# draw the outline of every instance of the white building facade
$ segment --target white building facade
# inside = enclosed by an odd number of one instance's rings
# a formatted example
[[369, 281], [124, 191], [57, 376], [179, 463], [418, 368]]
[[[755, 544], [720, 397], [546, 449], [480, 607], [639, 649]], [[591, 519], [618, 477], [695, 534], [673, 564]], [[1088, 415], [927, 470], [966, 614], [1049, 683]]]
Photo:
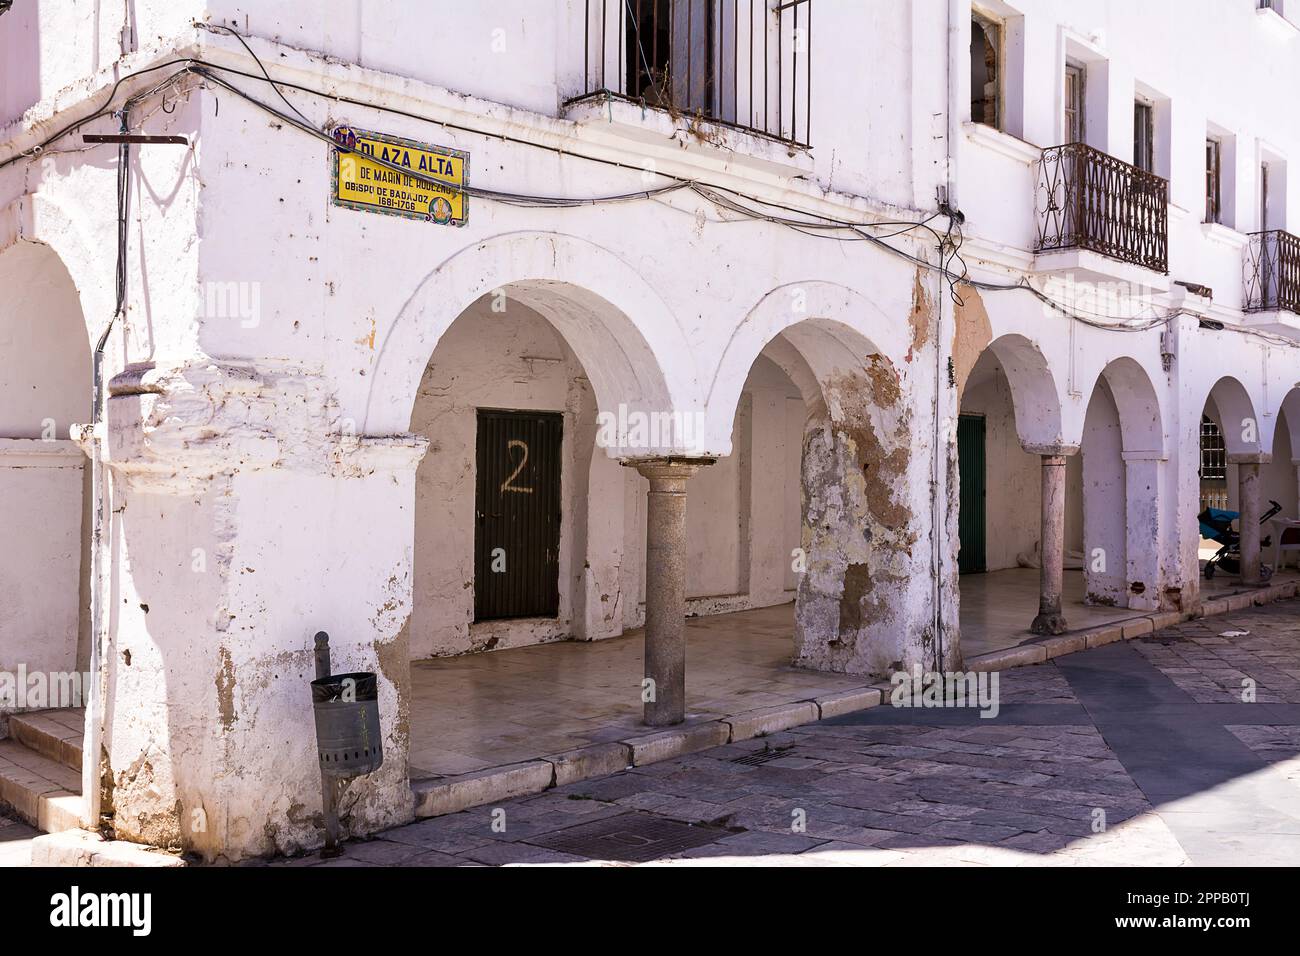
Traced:
[[[0, 18], [0, 277], [0, 527], [5, 528], [0, 673], [87, 675], [81, 789], [63, 792], [69, 813], [126, 839], [231, 860], [320, 845], [320, 782], [308, 693], [314, 632], [329, 631], [336, 670], [377, 673], [385, 760], [347, 809], [355, 835], [410, 820], [411, 661], [564, 640], [599, 641], [645, 626], [652, 727], [682, 720], [682, 618], [793, 603], [791, 659], [797, 666], [883, 678], [898, 669], [958, 670], [963, 660], [959, 573], [1042, 566], [1037, 635], [1066, 631], [1062, 565], [1080, 554], [1087, 602], [1144, 611], [1195, 612], [1202, 588], [1196, 516], [1203, 506], [1202, 431], [1222, 442], [1224, 503], [1242, 512], [1244, 584], [1258, 583], [1261, 500], [1297, 517], [1300, 455], [1300, 190], [1287, 188], [1290, 156], [1300, 157], [1300, 41], [1291, 0], [1167, 0], [1139, 5], [1057, 0], [799, 0], [498, 0], [485, 4], [191, 0], [121, 4], [15, 2]], [[4, 712], [70, 705], [12, 698]], [[124, 132], [151, 141], [87, 143]]]

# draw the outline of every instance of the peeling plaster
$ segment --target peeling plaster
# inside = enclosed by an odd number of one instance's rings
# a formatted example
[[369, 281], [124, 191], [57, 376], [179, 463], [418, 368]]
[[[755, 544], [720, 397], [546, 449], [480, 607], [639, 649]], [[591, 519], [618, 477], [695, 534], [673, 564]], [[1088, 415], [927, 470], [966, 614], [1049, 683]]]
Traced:
[[237, 718], [234, 698], [235, 684], [234, 665], [229, 651], [224, 647], [219, 649], [219, 656], [221, 663], [220, 669], [215, 678], [217, 692], [218, 710], [220, 721], [224, 730], [230, 732]]
[[897, 655], [892, 651], [897, 634], [886, 644], [880, 636], [897, 628], [905, 584], [911, 576], [910, 556], [919, 538], [912, 509], [907, 500], [912, 453], [910, 408], [906, 404], [897, 374], [881, 356], [872, 355], [860, 372], [837, 375], [823, 387], [828, 411], [813, 417], [805, 436], [803, 478], [804, 512], [804, 547], [808, 554], [808, 572], [801, 581], [796, 609], [795, 661], [802, 666], [852, 673], [881, 673]]
[[929, 339], [934, 316], [933, 304], [923, 282], [923, 272], [919, 266], [915, 273], [912, 294], [912, 307], [909, 316], [909, 324], [912, 330], [911, 342], [906, 358], [907, 362], [912, 362], [914, 356], [924, 348]]
[[993, 340], [991, 321], [981, 296], [975, 287], [967, 284], [962, 284], [957, 287], [960, 301], [954, 308], [954, 333], [952, 347], [952, 356], [958, 401], [963, 393], [967, 380], [984, 350]]

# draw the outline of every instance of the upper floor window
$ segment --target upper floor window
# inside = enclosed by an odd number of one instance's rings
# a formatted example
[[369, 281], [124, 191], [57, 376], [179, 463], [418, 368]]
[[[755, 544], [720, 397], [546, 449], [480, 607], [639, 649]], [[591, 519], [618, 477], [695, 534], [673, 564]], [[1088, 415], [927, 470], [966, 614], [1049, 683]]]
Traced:
[[1067, 62], [1065, 71], [1064, 94], [1064, 125], [1065, 143], [1085, 143], [1085, 99], [1086, 67], [1081, 63]]
[[972, 10], [970, 61], [971, 121], [1001, 129], [1003, 124], [1001, 85], [1003, 54], [1003, 23]]
[[1271, 229], [1271, 223], [1274, 218], [1270, 206], [1270, 165], [1267, 161], [1260, 166], [1260, 198], [1259, 223], [1261, 231]]
[[1134, 165], [1147, 172], [1155, 173], [1155, 109], [1153, 104], [1137, 99], [1134, 104]]
[[1275, 230], [1287, 228], [1286, 216], [1287, 196], [1287, 164], [1284, 158], [1268, 149], [1261, 149], [1261, 158], [1259, 170], [1259, 191], [1258, 230]]
[[804, 146], [810, 139], [812, 0], [585, 0], [583, 92], [567, 102], [611, 96], [768, 135]]
[[[628, 95], [654, 106], [674, 107], [693, 112], [713, 103], [716, 74], [714, 58], [715, 47], [714, 38], [718, 28], [715, 5], [708, 3], [686, 4], [665, 0], [634, 0], [626, 7], [624, 35], [625, 89]], [[674, 18], [678, 16], [686, 17], [680, 24]]]
[[1205, 148], [1205, 223], [1220, 223], [1222, 219], [1222, 159], [1223, 149], [1221, 139], [1207, 136]]

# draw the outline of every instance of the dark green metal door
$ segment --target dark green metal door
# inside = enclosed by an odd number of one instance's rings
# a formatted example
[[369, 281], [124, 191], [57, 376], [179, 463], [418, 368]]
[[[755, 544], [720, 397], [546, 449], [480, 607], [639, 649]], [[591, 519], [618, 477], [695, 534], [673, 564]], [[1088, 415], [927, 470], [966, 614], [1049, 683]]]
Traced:
[[986, 489], [985, 420], [983, 416], [961, 415], [958, 422], [957, 437], [960, 488], [959, 509], [959, 573], [983, 572], [986, 568]]

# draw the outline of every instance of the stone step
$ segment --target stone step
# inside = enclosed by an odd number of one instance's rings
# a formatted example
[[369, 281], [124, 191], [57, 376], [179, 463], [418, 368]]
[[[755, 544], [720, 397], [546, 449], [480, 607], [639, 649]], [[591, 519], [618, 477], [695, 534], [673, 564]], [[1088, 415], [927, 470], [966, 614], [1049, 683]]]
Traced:
[[42, 755], [63, 764], [73, 770], [80, 772], [82, 765], [82, 743], [84, 735], [84, 708], [67, 708], [12, 714], [9, 719], [9, 736]]
[[121, 841], [106, 841], [100, 835], [81, 830], [71, 829], [63, 832], [36, 837], [31, 840], [31, 865], [41, 867], [185, 867], [188, 863], [183, 857], [152, 847]]
[[49, 834], [79, 827], [83, 810], [80, 772], [46, 756], [13, 739], [0, 740], [0, 802], [12, 808], [18, 817]]

